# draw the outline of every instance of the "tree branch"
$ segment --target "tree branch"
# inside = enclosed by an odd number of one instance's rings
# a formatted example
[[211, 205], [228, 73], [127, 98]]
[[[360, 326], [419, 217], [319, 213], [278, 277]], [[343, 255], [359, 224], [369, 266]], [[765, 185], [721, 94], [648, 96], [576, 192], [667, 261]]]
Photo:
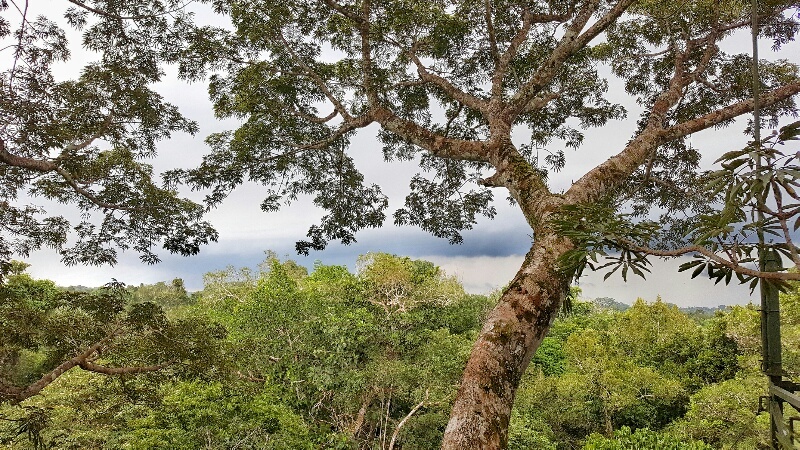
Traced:
[[53, 382], [65, 372], [86, 361], [96, 352], [121, 333], [121, 329], [117, 329], [104, 338], [92, 345], [84, 351], [72, 358], [62, 363], [34, 383], [24, 388], [14, 389], [17, 393], [8, 396], [12, 402], [19, 403], [39, 393], [46, 387]]
[[351, 428], [351, 433], [353, 437], [357, 436], [362, 428], [365, 421], [367, 410], [374, 397], [374, 388], [369, 389], [363, 397], [363, 400], [358, 412], [355, 420]]
[[179, 7], [171, 10], [156, 14], [151, 14], [128, 16], [122, 16], [92, 7], [84, 3], [77, 0], [67, 0], [71, 3], [81, 8], [101, 16], [119, 20], [134, 20], [143, 19], [161, 16], [173, 13], [182, 9], [194, 1], [194, 0], [188, 1]]
[[323, 0], [326, 5], [338, 12], [342, 15], [352, 20], [356, 23], [361, 24], [363, 19], [359, 16], [333, 0]]
[[484, 142], [462, 140], [449, 138], [433, 132], [411, 121], [401, 118], [385, 107], [378, 106], [371, 111], [372, 118], [384, 128], [438, 157], [480, 162], [489, 162], [488, 151]]
[[337, 140], [349, 132], [370, 125], [373, 121], [372, 117], [368, 114], [366, 114], [353, 118], [341, 124], [339, 128], [334, 131], [332, 135], [324, 139], [312, 142], [301, 144], [287, 143], [285, 144], [299, 150], [310, 150], [327, 148], [329, 146]]
[[503, 54], [498, 56], [495, 70], [492, 76], [492, 87], [491, 89], [493, 101], [497, 101], [501, 100], [503, 91], [503, 79], [504, 79], [511, 61], [516, 57], [518, 49], [526, 40], [530, 31], [532, 23], [532, 16], [527, 9], [523, 13], [523, 23], [519, 30], [512, 39], [507, 49]]
[[247, 381], [257, 383], [263, 383], [267, 381], [266, 378], [260, 377], [261, 376], [256, 376], [249, 371], [248, 372], [247, 374], [242, 373], [242, 372], [237, 370], [236, 372], [235, 372], [238, 378]]
[[370, 23], [371, 5], [370, 0], [362, 0], [362, 9], [361, 20], [359, 23], [359, 32], [361, 40], [362, 68], [363, 78], [363, 86], [367, 100], [369, 105], [374, 107], [379, 104], [378, 95], [373, 84], [372, 70], [373, 70], [371, 45], [369, 36], [371, 28]]
[[482, 112], [486, 115], [488, 106], [486, 102], [460, 89], [444, 78], [438, 75], [429, 72], [420, 59], [416, 56], [414, 47], [407, 53], [416, 66], [418, 74], [421, 80], [431, 83], [437, 86], [453, 99], [463, 104], [468, 107]]
[[789, 280], [800, 280], [800, 272], [765, 272], [740, 266], [736, 263], [721, 257], [712, 251], [702, 246], [696, 245], [688, 246], [672, 250], [659, 250], [638, 245], [626, 239], [621, 239], [621, 243], [633, 250], [653, 256], [662, 257], [677, 257], [692, 253], [700, 254], [713, 261], [742, 275], [755, 277], [763, 279], [791, 281]]
[[397, 438], [401, 429], [412, 416], [414, 414], [421, 408], [424, 406], [427, 401], [429, 392], [430, 391], [426, 390], [425, 399], [414, 407], [398, 424], [393, 433], [387, 450], [393, 450]]
[[300, 118], [312, 123], [321, 124], [329, 122], [333, 119], [338, 115], [338, 111], [335, 109], [327, 116], [321, 117], [310, 114], [305, 113], [296, 108], [291, 107], [290, 110], [292, 114]]
[[557, 92], [551, 92], [542, 92], [536, 95], [528, 104], [523, 111], [523, 113], [528, 113], [540, 110], [547, 106], [551, 101], [561, 97], [561, 93]]
[[581, 49], [609, 26], [632, 4], [634, 0], [619, 0], [615, 6], [599, 19], [585, 33], [579, 34], [596, 10], [599, 4], [599, 0], [590, 0], [581, 13], [577, 15], [547, 59], [511, 99], [503, 114], [507, 123], [512, 123], [524, 110], [533, 97], [553, 80], [567, 59], [577, 51]]
[[84, 149], [90, 145], [96, 140], [102, 137], [108, 129], [108, 128], [113, 122], [114, 112], [110, 111], [97, 131], [92, 135], [86, 139], [82, 142], [77, 144], [69, 144], [65, 146], [65, 151], [76, 151]]
[[[676, 139], [717, 125], [753, 110], [753, 102], [751, 98], [688, 121], [666, 128], [661, 134], [661, 138], [664, 142]], [[766, 93], [762, 93], [760, 97], [760, 106], [768, 106], [791, 97], [800, 93], [800, 80], [780, 87]]]
[[485, 17], [487, 34], [488, 34], [489, 41], [492, 57], [496, 64], [499, 62], [500, 56], [499, 50], [497, 44], [496, 35], [493, 23], [492, 17], [492, 13], [491, 0], [484, 0]]
[[[640, 166], [659, 145], [723, 123], [753, 110], [753, 100], [748, 99], [682, 123], [666, 127], [664, 123], [667, 113], [682, 96], [682, 91], [686, 85], [694, 80], [698, 73], [711, 57], [716, 49], [712, 43], [708, 43], [697, 69], [688, 77], [684, 65], [686, 55], [676, 49], [675, 70], [669, 89], [661, 93], [654, 103], [646, 125], [624, 150], [593, 169], [576, 182], [565, 194], [566, 201], [572, 204], [591, 201], [626, 179]], [[796, 81], [763, 94], [760, 99], [761, 105], [768, 106], [787, 99], [800, 92], [800, 81]], [[707, 41], [712, 35], [702, 39]]]
[[352, 120], [352, 118], [343, 104], [333, 93], [321, 76], [293, 51], [291, 44], [285, 38], [280, 28], [276, 33], [284, 49], [290, 56], [303, 70], [308, 77], [313, 81], [326, 97], [333, 105], [335, 109], [342, 117], [346, 121]]
[[108, 375], [114, 375], [133, 374], [151, 372], [160, 370], [174, 363], [176, 361], [171, 361], [164, 363], [155, 365], [145, 366], [119, 367], [110, 367], [99, 365], [87, 360], [88, 361], [83, 361], [78, 364], [81, 368], [87, 371]]
[[[85, 198], [98, 207], [112, 210], [133, 211], [139, 211], [146, 209], [142, 207], [133, 207], [105, 202], [99, 199], [90, 191], [80, 186], [71, 173], [50, 161], [24, 157], [14, 155], [7, 151], [4, 142], [0, 139], [0, 163], [4, 163], [11, 166], [43, 173], [55, 172], [59, 174], [64, 180], [76, 193]], [[76, 145], [72, 147], [78, 148]]]
[[562, 14], [531, 14], [531, 18], [533, 23], [541, 23], [558, 22], [562, 23], [568, 20], [572, 17], [573, 11]]
[[676, 52], [673, 75], [669, 83], [669, 87], [656, 98], [646, 123], [644, 127], [633, 140], [629, 142], [623, 150], [588, 172], [570, 187], [563, 197], [568, 204], [584, 203], [594, 200], [622, 183], [650, 158], [653, 152], [664, 142], [663, 135], [664, 121], [669, 110], [679, 102], [687, 82], [683, 65], [683, 56], [682, 52]]
[[636, 0], [620, 0], [611, 10], [598, 20], [587, 30], [576, 39], [576, 43], [580, 49], [582, 48], [600, 34], [622, 15]]
[[55, 171], [58, 167], [51, 162], [46, 160], [38, 160], [33, 158], [21, 157], [8, 152], [4, 141], [0, 138], [0, 163], [4, 163], [11, 166], [35, 171], [45, 173]]

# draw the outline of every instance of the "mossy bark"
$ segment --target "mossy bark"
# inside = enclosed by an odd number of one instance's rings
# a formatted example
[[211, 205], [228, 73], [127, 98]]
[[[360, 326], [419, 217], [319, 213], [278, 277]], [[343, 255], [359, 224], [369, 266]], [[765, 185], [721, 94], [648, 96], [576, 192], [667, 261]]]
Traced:
[[503, 293], [497, 305], [490, 314], [470, 355], [443, 440], [442, 450], [504, 449], [508, 440], [508, 424], [517, 387], [522, 376], [551, 325], [568, 290], [568, 279], [558, 271], [557, 257], [571, 248], [570, 243], [554, 234], [544, 235], [537, 234], [537, 239], [527, 255], [525, 261], [514, 279]]

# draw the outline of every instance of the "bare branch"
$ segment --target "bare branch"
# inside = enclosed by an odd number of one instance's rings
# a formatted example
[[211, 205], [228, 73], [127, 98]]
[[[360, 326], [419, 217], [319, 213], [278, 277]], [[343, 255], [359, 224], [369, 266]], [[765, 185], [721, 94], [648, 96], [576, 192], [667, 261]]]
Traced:
[[429, 390], [426, 390], [425, 399], [414, 407], [398, 424], [393, 433], [387, 450], [393, 450], [396, 440], [401, 429], [406, 423], [418, 410], [424, 406], [427, 401], [429, 393]]

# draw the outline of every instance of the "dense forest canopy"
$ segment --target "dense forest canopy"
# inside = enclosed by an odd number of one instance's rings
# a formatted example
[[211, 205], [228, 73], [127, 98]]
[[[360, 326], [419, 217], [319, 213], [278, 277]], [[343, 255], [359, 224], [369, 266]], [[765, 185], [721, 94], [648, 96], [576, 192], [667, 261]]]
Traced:
[[[377, 125], [386, 160], [417, 160], [422, 172], [412, 178], [404, 206], [392, 212], [395, 223], [414, 225], [456, 244], [481, 215], [493, 217], [495, 191], [509, 197], [529, 223], [533, 238], [524, 263], [488, 315], [469, 356], [442, 443], [444, 449], [504, 448], [508, 443], [512, 407], [523, 375], [569, 294], [572, 278], [611, 247], [611, 267], [642, 274], [648, 254], [675, 256], [677, 245], [701, 256], [696, 265], [718, 279], [798, 278], [790, 272], [763, 273], [747, 268], [751, 255], [735, 249], [716, 261], [718, 250], [746, 248], [735, 236], [764, 191], [793, 194], [798, 176], [793, 157], [755, 147], [725, 156], [722, 172], [710, 177], [697, 171], [702, 152], [686, 142], [692, 133], [726, 126], [754, 109], [750, 55], [723, 51], [721, 44], [733, 34], [752, 27], [751, 7], [743, 2], [693, 1], [571, 0], [565, 2], [338, 0], [271, 2], [207, 1], [227, 25], [198, 26], [187, 6], [176, 0], [69, 0], [65, 25], [81, 33], [81, 45], [97, 55], [75, 79], [57, 80], [52, 67], [69, 58], [72, 47], [63, 28], [47, 16], [28, 17], [28, 2], [3, 3], [0, 31], [5, 46], [0, 111], [1, 214], [0, 257], [3, 273], [11, 272], [10, 258], [45, 246], [59, 250], [64, 263], [114, 263], [119, 249], [137, 251], [144, 262], [157, 262], [156, 246], [187, 256], [218, 236], [202, 215], [244, 182], [257, 182], [266, 188], [261, 208], [271, 212], [307, 194], [326, 213], [296, 246], [300, 253], [323, 249], [330, 240], [352, 243], [358, 230], [383, 225], [389, 203], [380, 186], [366, 182], [351, 155], [351, 138], [365, 127]], [[217, 117], [241, 120], [239, 128], [207, 137], [210, 152], [199, 167], [171, 171], [159, 179], [144, 160], [156, 153], [156, 143], [176, 132], [195, 132], [196, 126], [153, 90], [168, 64], [176, 64], [182, 79], [207, 82]], [[608, 82], [600, 67], [623, 82], [625, 93], [642, 108], [636, 131], [622, 148], [608, 150], [610, 158], [582, 174], [563, 192], [552, 191], [547, 172], [566, 168], [562, 147], [598, 152], [604, 143], [584, 141], [583, 131], [626, 118], [627, 110], [607, 98]], [[793, 98], [800, 90], [795, 61], [760, 61], [760, 105], [767, 124], [774, 125], [797, 112]], [[798, 29], [798, 1], [770, 0], [757, 3], [758, 35], [777, 49], [793, 41]], [[71, 204], [82, 213], [77, 225], [26, 200], [33, 197]], [[132, 322], [118, 308], [103, 318], [112, 331], [93, 345], [117, 337], [114, 330]], [[176, 188], [183, 183], [207, 193], [204, 206], [180, 197]], [[778, 197], [772, 226], [790, 235]], [[764, 156], [774, 177], [747, 168]], [[796, 124], [776, 135], [775, 144], [797, 137]], [[638, 222], [655, 211], [665, 213], [658, 222]], [[800, 262], [791, 242], [776, 244]], [[528, 142], [514, 141], [520, 130], [531, 136]], [[550, 152], [539, 161], [539, 148]]]
[[[356, 274], [343, 267], [319, 264], [310, 272], [296, 263], [269, 257], [258, 270], [230, 268], [206, 274], [204, 290], [188, 294], [178, 281], [116, 288], [122, 311], [99, 319], [96, 300], [108, 295], [107, 287], [87, 293], [69, 292], [47, 281], [31, 279], [20, 265], [0, 288], [4, 307], [0, 311], [4, 339], [0, 351], [2, 388], [29, 384], [52, 372], [69, 346], [63, 327], [70, 323], [70, 342], [90, 347], [111, 320], [128, 324], [118, 338], [91, 357], [92, 365], [77, 365], [22, 402], [5, 396], [0, 407], [0, 449], [104, 448], [415, 449], [429, 449], [441, 441], [462, 369], [483, 320], [500, 296], [465, 295], [458, 282], [428, 262], [382, 254], [362, 256]], [[757, 408], [766, 381], [760, 372], [759, 313], [753, 305], [732, 307], [716, 312], [683, 312], [659, 298], [624, 306], [609, 299], [585, 300], [577, 292], [572, 311], [559, 315], [523, 377], [509, 426], [509, 449], [661, 450], [768, 449], [768, 416]], [[800, 292], [795, 288], [782, 296], [785, 367], [792, 375], [800, 373]], [[164, 365], [155, 371], [96, 371], [94, 367], [122, 368], [134, 362]], [[27, 321], [18, 320], [24, 310]]]

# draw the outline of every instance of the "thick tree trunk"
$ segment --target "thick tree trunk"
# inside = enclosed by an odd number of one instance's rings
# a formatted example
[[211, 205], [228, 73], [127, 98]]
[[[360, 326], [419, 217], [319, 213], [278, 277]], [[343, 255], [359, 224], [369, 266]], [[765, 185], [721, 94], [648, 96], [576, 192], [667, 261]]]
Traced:
[[498, 304], [490, 314], [470, 355], [443, 440], [442, 450], [504, 449], [508, 440], [507, 430], [514, 398], [519, 382], [531, 359], [550, 327], [569, 288], [568, 279], [557, 270], [557, 258], [571, 247], [569, 243], [553, 234], [541, 235], [537, 233], [536, 240], [515, 278], [504, 292]]

